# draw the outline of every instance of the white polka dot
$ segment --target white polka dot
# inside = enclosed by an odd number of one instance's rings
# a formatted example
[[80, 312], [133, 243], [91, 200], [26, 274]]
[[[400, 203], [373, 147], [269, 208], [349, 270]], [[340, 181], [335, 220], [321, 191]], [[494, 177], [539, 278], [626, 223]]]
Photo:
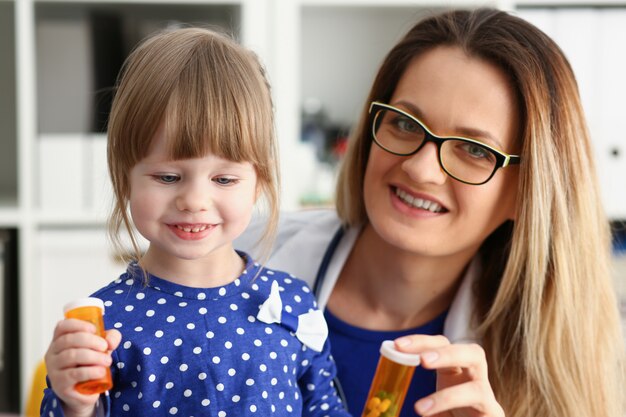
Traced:
[[195, 329], [195, 324], [193, 323], [188, 323], [186, 327], [187, 327], [187, 329], [191, 330]]
[[219, 411], [218, 413], [218, 417], [226, 417], [226, 415], [227, 415], [225, 411]]
[[284, 281], [285, 283], [290, 284], [292, 283], [292, 280], [288, 278], [285, 278]]
[[249, 408], [252, 413], [253, 411], [253, 413], [257, 411], [257, 409], [256, 405], [252, 404]]
[[272, 378], [270, 382], [271, 385], [274, 386], [277, 384], [277, 378]]
[[261, 340], [257, 339], [255, 339], [254, 342], [253, 342], [255, 346], [260, 347], [262, 344]]
[[221, 324], [223, 324], [227, 322], [227, 320], [224, 316], [220, 316], [218, 319], [218, 322]]
[[304, 359], [301, 363], [301, 365], [304, 367], [308, 366], [309, 362], [306, 358], [305, 361]]
[[240, 335], [243, 335], [245, 332], [243, 328], [240, 327], [236, 329], [236, 333]]
[[215, 356], [212, 358], [212, 362], [216, 364], [219, 364], [221, 360], [219, 356]]
[[204, 373], [200, 373], [198, 376], [199, 379], [201, 380], [205, 380], [207, 378], [207, 374], [203, 372]]
[[153, 317], [155, 315], [155, 311], [153, 310], [147, 310], [146, 312], [146, 316], [149, 317]]
[[141, 372], [141, 366], [139, 363], [137, 366], [137, 371], [140, 372]]
[[207, 313], [209, 311], [205, 308], [203, 307], [198, 310], [199, 314], [202, 314], [203, 315]]
[[130, 286], [131, 285], [133, 284], [133, 279], [127, 279], [125, 282], [125, 284]]
[[190, 389], [186, 389], [183, 394], [186, 397], [190, 397], [192, 395], [192, 391]]
[[141, 300], [145, 298], [145, 294], [143, 293], [137, 293], [136, 295], [136, 299]]
[[160, 401], [156, 400], [158, 401], [154, 401], [152, 405], [154, 409], [155, 408], [158, 408], [160, 405]]
[[141, 399], [143, 396], [142, 392], [139, 392], [138, 396], [136, 397], [139, 399]]
[[170, 389], [174, 387], [174, 384], [171, 382], [167, 382], [169, 383], [166, 383], [165, 387], [166, 389]]
[[200, 293], [197, 295], [197, 299], [199, 300], [203, 300], [206, 299], [206, 294], [204, 293]]
[[163, 356], [160, 361], [163, 364], [165, 364], [169, 362], [169, 358], [167, 356]]
[[214, 337], [214, 333], [212, 331], [208, 331], [206, 334], [206, 336], [208, 339], [212, 339]]
[[329, 404], [325, 403], [324, 403], [319, 407], [323, 410], [328, 410], [329, 408]]
[[126, 341], [123, 345], [123, 346], [125, 349], [129, 349], [131, 347], [132, 343], [130, 341]]
[[250, 359], [250, 355], [248, 353], [244, 353], [242, 354], [242, 358], [245, 362], [246, 361]]
[[143, 353], [146, 355], [150, 355], [151, 351], [151, 348], [149, 347], [147, 347], [143, 349]]
[[180, 302], [179, 305], [181, 307], [185, 307], [189, 304], [186, 302]]
[[262, 397], [265, 399], [269, 398], [268, 397], [268, 395], [267, 391], [263, 391], [262, 393]]
[[230, 376], [234, 376], [236, 374], [236, 370], [232, 368], [231, 367], [228, 371], [228, 375]]
[[307, 286], [303, 286], [302, 289], [303, 292], [308, 293], [310, 292], [309, 288]]
[[279, 399], [283, 400], [285, 396], [284, 392], [281, 391], [279, 394]]
[[285, 305], [284, 308], [286, 312], [291, 313], [293, 312], [291, 311], [293, 311], [291, 306], [287, 305]]
[[257, 284], [255, 284], [257, 283], [253, 284], [251, 288], [255, 291], [258, 291], [259, 288]]
[[276, 352], [270, 352], [269, 356], [270, 356], [271, 359], [276, 359], [277, 357], [277, 356]]
[[122, 323], [118, 322], [114, 324], [114, 328], [120, 328], [122, 327]]
[[249, 299], [250, 297], [250, 295], [248, 293], [244, 292], [242, 294], [241, 292], [241, 297], [245, 299]]
[[183, 363], [183, 364], [180, 365], [179, 368], [180, 371], [184, 372], [188, 370], [188, 365]]
[[125, 363], [123, 362], [118, 362], [116, 365], [118, 369], [123, 369], [125, 367]]
[[238, 277], [234, 282], [235, 286], [239, 286], [241, 283], [240, 279]]
[[174, 341], [174, 345], [177, 346], [181, 346], [183, 342], [182, 339], [178, 338]]
[[235, 403], [236, 403], [240, 401], [240, 397], [239, 395], [235, 395], [232, 397], [232, 401]]
[[166, 321], [170, 323], [174, 322], [177, 319], [173, 316], [171, 315], [167, 317]]
[[265, 333], [268, 334], [272, 334], [273, 332], [273, 331], [270, 327], [266, 327], [265, 329]]
[[156, 376], [153, 374], [151, 374], [148, 379], [149, 379], [150, 382], [154, 382], [156, 380]]
[[[106, 307], [110, 307], [113, 304], [112, 301], [108, 300], [104, 302], [104, 304]], [[123, 293], [123, 290], [118, 290], [117, 289], [116, 294], [120, 294]]]
[[231, 349], [233, 345], [232, 342], [228, 341], [227, 340], [224, 344], [225, 348], [227, 349]]
[[200, 354], [202, 352], [202, 348], [200, 347], [196, 347], [193, 349], [193, 353], [196, 354]]
[[238, 306], [235, 304], [231, 304], [230, 307], [231, 310], [236, 311], [238, 310]]
[[164, 332], [161, 330], [157, 330], [155, 333], [155, 337], [160, 338], [164, 335]]
[[295, 301], [299, 303], [299, 301], [300, 303], [302, 299], [301, 298], [299, 295], [295, 295], [294, 298]]
[[223, 286], [222, 288], [220, 288], [218, 292], [220, 296], [224, 296], [226, 294], [226, 290]]
[[171, 409], [170, 407], [169, 413], [173, 415], [177, 414], [178, 410], [176, 407], [172, 407]]
[[222, 391], [224, 390], [224, 384], [220, 383], [219, 382], [216, 386], [216, 389], [221, 392]]
[[156, 302], [161, 305], [166, 303], [166, 300], [163, 298], [161, 298]]
[[286, 409], [290, 414], [293, 410], [292, 408], [291, 405], [288, 404], [286, 407]]
[[284, 339], [283, 338], [280, 342], [281, 346], [286, 347], [288, 346], [288, 342]]
[[183, 293], [179, 291], [175, 292], [174, 295], [178, 297], [182, 297], [183, 295]]
[[203, 399], [201, 402], [202, 405], [204, 406], [208, 406], [210, 404], [210, 400], [208, 399]]
[[259, 368], [262, 372], [266, 372], [267, 370], [267, 366], [264, 364], [260, 364]]
[[315, 385], [310, 383], [306, 385], [307, 389], [307, 390], [312, 391], [316, 390], [315, 389]]
[[251, 378], [250, 378], [246, 380], [246, 385], [250, 386], [254, 385], [255, 381]]
[[250, 315], [249, 317], [248, 315], [248, 320], [250, 323], [254, 323], [256, 320], [256, 318], [254, 316]]
[[143, 331], [143, 327], [142, 326], [138, 326], [133, 329], [137, 332], [139, 332]]

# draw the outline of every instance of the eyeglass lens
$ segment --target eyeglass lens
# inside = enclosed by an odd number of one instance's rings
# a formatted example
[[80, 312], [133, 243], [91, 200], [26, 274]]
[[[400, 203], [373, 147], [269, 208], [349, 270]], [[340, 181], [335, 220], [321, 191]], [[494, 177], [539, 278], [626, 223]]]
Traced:
[[497, 159], [493, 152], [489, 149], [471, 141], [458, 138], [437, 138], [430, 135], [422, 125], [415, 120], [399, 112], [387, 109], [379, 109], [373, 120], [373, 131], [376, 142], [384, 149], [392, 153], [402, 155], [409, 155], [418, 151], [425, 141], [431, 140], [438, 143], [440, 163], [445, 171], [453, 177], [464, 182], [480, 184], [490, 178], [496, 167]]

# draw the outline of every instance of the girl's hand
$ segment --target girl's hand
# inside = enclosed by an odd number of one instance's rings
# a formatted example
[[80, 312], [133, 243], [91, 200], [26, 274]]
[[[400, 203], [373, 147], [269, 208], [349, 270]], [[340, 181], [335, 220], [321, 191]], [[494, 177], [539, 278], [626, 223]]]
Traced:
[[59, 322], [55, 329], [53, 339], [45, 356], [46, 365], [51, 387], [62, 402], [63, 408], [66, 416], [92, 416], [95, 404], [100, 395], [84, 395], [77, 392], [73, 387], [79, 382], [105, 376], [105, 371], [112, 363], [111, 353], [119, 344], [121, 340], [121, 333], [116, 330], [110, 330], [106, 332], [106, 340], [97, 335], [95, 326], [88, 322], [75, 319], [66, 319]]
[[397, 339], [395, 343], [398, 350], [410, 353], [416, 353], [421, 355], [421, 366], [427, 369], [434, 369], [437, 373], [437, 392], [421, 399], [414, 404], [416, 412], [425, 417], [504, 417], [504, 411], [496, 400], [488, 378], [488, 368], [484, 350], [478, 344], [452, 344], [443, 336], [412, 335]]

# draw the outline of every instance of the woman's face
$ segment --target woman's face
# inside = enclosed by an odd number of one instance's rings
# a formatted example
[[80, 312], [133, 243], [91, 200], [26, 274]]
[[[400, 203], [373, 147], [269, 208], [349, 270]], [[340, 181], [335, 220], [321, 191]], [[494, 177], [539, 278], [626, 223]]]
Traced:
[[[426, 143], [416, 154], [409, 156], [395, 156], [372, 143], [364, 181], [364, 197], [366, 209], [371, 225], [379, 236], [388, 243], [402, 250], [427, 256], [473, 256], [486, 237], [505, 221], [514, 218], [517, 189], [518, 167], [512, 166], [498, 170], [488, 183], [481, 185], [468, 185], [449, 177], [439, 166], [437, 148], [434, 143]], [[519, 149], [516, 139], [519, 134], [518, 107], [511, 81], [499, 68], [484, 60], [468, 56], [458, 47], [441, 46], [420, 55], [411, 62], [399, 82], [389, 104], [416, 116], [435, 134], [441, 136], [460, 136], [475, 139], [511, 154], [517, 154]]]

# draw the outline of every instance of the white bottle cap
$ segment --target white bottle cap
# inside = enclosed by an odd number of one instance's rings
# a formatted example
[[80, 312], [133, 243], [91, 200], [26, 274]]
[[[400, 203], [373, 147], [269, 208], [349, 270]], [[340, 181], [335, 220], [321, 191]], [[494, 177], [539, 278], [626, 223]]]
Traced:
[[393, 340], [386, 340], [381, 344], [380, 353], [381, 355], [394, 362], [407, 366], [418, 366], [420, 363], [420, 355], [407, 353], [396, 350]]
[[63, 309], [64, 313], [65, 313], [76, 308], [85, 307], [97, 307], [101, 309], [103, 315], [105, 310], [103, 301], [101, 299], [93, 297], [87, 297], [85, 298], [81, 298], [73, 301], [66, 304]]

